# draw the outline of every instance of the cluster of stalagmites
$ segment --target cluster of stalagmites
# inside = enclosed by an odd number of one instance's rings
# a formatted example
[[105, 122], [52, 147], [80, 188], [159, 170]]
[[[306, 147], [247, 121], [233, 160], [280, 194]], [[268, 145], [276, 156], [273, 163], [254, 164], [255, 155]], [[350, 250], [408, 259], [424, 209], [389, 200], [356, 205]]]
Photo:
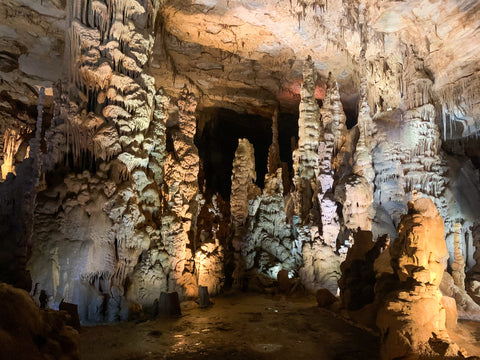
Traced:
[[[54, 307], [62, 300], [78, 304], [81, 319], [87, 322], [120, 321], [139, 311], [155, 313], [161, 292], [178, 292], [181, 296], [196, 296], [198, 284], [205, 286], [214, 294], [220, 290], [223, 276], [223, 247], [215, 236], [219, 226], [197, 233], [197, 218], [203, 206], [208, 207], [198, 190], [199, 157], [193, 140], [196, 130], [196, 98], [184, 87], [175, 101], [163, 95], [162, 88], [156, 90], [153, 77], [147, 73], [147, 64], [153, 44], [153, 28], [158, 3], [141, 3], [134, 0], [122, 2], [87, 1], [74, 1], [70, 36], [72, 89], [59, 82], [56, 89], [55, 112], [51, 127], [46, 133], [48, 148], [44, 158], [44, 171], [50, 171], [62, 164], [72, 169], [90, 169], [66, 175], [63, 179], [47, 178], [48, 188], [39, 194], [31, 259], [29, 265], [34, 287], [33, 296], [38, 301], [42, 289], [47, 295], [49, 306]], [[167, 152], [167, 133], [172, 148]]]

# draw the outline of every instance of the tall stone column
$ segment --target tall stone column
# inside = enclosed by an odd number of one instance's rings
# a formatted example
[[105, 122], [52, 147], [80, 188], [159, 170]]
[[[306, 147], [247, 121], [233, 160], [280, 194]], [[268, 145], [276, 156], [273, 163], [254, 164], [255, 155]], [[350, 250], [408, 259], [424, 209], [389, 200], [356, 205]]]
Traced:
[[233, 162], [231, 197], [230, 195], [231, 213], [232, 221], [234, 232], [232, 243], [234, 251], [234, 257], [235, 267], [233, 275], [234, 281], [240, 283], [246, 267], [245, 260], [248, 245], [245, 240], [246, 230], [246, 222], [249, 212], [249, 201], [260, 194], [260, 189], [253, 183], [256, 179], [254, 147], [247, 139], [239, 139], [237, 148]]
[[170, 258], [168, 285], [169, 291], [181, 291], [187, 296], [195, 296], [197, 292], [197, 285], [194, 273], [194, 255], [196, 248], [194, 241], [194, 229], [198, 208], [198, 183], [199, 161], [198, 150], [193, 141], [196, 130], [196, 122], [195, 111], [197, 103], [194, 94], [183, 88], [180, 93], [177, 103], [179, 110], [178, 129], [172, 129], [173, 152], [168, 154], [165, 164], [164, 171], [165, 192], [164, 196], [167, 204], [162, 220], [162, 237], [165, 248]]
[[293, 168], [294, 172], [293, 181], [295, 188], [293, 195], [295, 212], [300, 218], [302, 222], [308, 221], [308, 217], [312, 206], [312, 200], [315, 190], [316, 185], [315, 170], [317, 166], [318, 149], [318, 145], [320, 137], [320, 109], [315, 98], [316, 78], [316, 71], [312, 59], [308, 58], [304, 64], [303, 75], [303, 82], [301, 90], [301, 100], [299, 108], [299, 121], [298, 119], [299, 133], [298, 147], [293, 153]]

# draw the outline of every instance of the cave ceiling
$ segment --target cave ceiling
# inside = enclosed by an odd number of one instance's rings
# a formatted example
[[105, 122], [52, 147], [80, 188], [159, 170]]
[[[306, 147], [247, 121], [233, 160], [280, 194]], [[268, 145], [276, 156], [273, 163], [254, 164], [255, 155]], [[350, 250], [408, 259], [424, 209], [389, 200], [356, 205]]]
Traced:
[[[270, 115], [278, 105], [282, 111], [295, 112], [298, 108], [302, 66], [304, 59], [311, 55], [319, 75], [316, 97], [322, 100], [328, 75], [338, 82], [345, 108], [355, 108], [358, 98], [361, 71], [379, 72], [375, 64], [384, 61], [383, 68], [399, 80], [407, 48], [423, 60], [426, 72], [434, 81], [433, 88], [438, 96], [446, 98], [464, 93], [470, 109], [470, 116], [477, 117], [480, 113], [478, 88], [465, 91], [465, 87], [478, 81], [480, 66], [480, 3], [473, 1], [437, 0], [382, 1], [302, 0], [255, 1], [215, 0], [160, 1], [156, 24], [155, 42], [150, 62], [150, 71], [155, 77], [157, 86], [163, 86], [173, 97], [185, 83], [199, 96], [199, 107], [225, 107], [236, 111]], [[24, 0], [4, 0], [0, 5], [0, 69], [2, 100], [0, 109], [6, 118], [12, 114], [12, 99], [31, 105], [36, 103], [38, 87], [42, 85], [51, 87], [52, 83], [68, 76], [68, 53], [65, 46], [68, 41], [68, 9], [72, 2], [59, 0], [30, 1]], [[367, 70], [361, 68], [362, 47], [369, 65]], [[371, 78], [387, 76], [384, 74], [372, 74]], [[380, 81], [373, 86], [383, 87], [384, 83]]]

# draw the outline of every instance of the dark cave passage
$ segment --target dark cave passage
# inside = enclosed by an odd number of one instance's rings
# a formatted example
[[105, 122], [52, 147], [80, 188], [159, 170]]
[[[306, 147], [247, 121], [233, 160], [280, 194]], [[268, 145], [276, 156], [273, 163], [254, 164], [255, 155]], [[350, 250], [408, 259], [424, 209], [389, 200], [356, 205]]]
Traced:
[[358, 93], [353, 94], [341, 94], [341, 100], [343, 108], [346, 118], [346, 123], [347, 129], [350, 129], [357, 125], [358, 119], [358, 113], [359, 97]]
[[[257, 177], [256, 184], [263, 189], [265, 175], [267, 171], [268, 150], [272, 140], [272, 120], [258, 115], [242, 114], [223, 108], [207, 108], [198, 113], [198, 126], [195, 143], [199, 150], [207, 192], [211, 194], [218, 193], [225, 199], [230, 198], [231, 184], [232, 163], [237, 146], [239, 138], [246, 138], [253, 144], [255, 151], [255, 162]], [[282, 162], [286, 162], [291, 173], [292, 165], [292, 138], [298, 135], [298, 114], [280, 113], [278, 117], [280, 156]]]

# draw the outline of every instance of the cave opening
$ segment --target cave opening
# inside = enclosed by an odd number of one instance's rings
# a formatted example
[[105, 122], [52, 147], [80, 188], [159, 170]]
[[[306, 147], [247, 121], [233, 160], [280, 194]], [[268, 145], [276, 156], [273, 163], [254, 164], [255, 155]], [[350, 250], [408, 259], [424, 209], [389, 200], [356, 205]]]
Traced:
[[[272, 141], [272, 119], [254, 114], [240, 113], [224, 108], [206, 108], [199, 111], [198, 116], [198, 128], [195, 140], [202, 163], [207, 196], [218, 193], [225, 199], [230, 199], [232, 165], [239, 138], [246, 138], [253, 144], [255, 151], [255, 164], [257, 177], [256, 185], [263, 189], [265, 176], [267, 169], [268, 151]], [[298, 114], [280, 112], [278, 116], [279, 144], [281, 161], [287, 163], [290, 174], [292, 170], [292, 144], [295, 144], [298, 131]]]

